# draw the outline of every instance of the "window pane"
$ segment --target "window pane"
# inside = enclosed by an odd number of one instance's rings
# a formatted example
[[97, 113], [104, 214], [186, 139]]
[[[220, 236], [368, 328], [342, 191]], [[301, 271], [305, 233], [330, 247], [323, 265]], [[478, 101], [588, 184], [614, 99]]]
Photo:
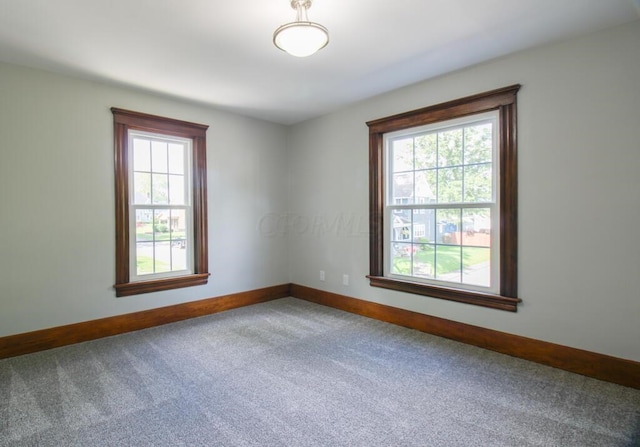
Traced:
[[392, 243], [391, 258], [391, 274], [411, 275], [412, 244], [406, 243]]
[[462, 281], [467, 284], [489, 287], [490, 285], [490, 248], [466, 247], [462, 247], [463, 270], [462, 277]]
[[469, 245], [483, 247], [491, 247], [491, 213], [489, 208], [484, 208], [480, 209], [463, 209], [463, 224], [462, 241], [463, 245]]
[[471, 202], [489, 202], [493, 200], [492, 187], [492, 171], [491, 164], [479, 164], [479, 165], [464, 166], [464, 201], [468, 203]]
[[487, 123], [465, 128], [464, 132], [465, 142], [465, 151], [464, 155], [465, 159], [465, 164], [492, 162], [492, 148], [493, 144], [492, 139], [492, 123]]
[[462, 202], [462, 188], [463, 184], [462, 180], [463, 172], [463, 167], [458, 167], [454, 168], [438, 169], [438, 203], [455, 203]]
[[151, 170], [150, 151], [150, 140], [134, 138], [133, 141], [133, 169], [136, 171], [144, 171], [148, 172]]
[[168, 172], [167, 167], [167, 143], [160, 141], [152, 141], [152, 168], [153, 172], [164, 173]]
[[172, 270], [188, 270], [187, 254], [188, 252], [187, 241], [187, 227], [188, 223], [186, 217], [186, 211], [181, 209], [177, 210], [172, 210], [171, 215], [171, 252]]
[[170, 272], [171, 270], [171, 262], [170, 241], [158, 241], [154, 243], [155, 259], [154, 265], [155, 269], [155, 273]]
[[154, 273], [153, 225], [153, 210], [149, 209], [139, 209], [135, 211], [136, 245], [136, 273], [139, 275]]
[[415, 174], [415, 203], [421, 204], [436, 203], [437, 179], [437, 170], [429, 170], [427, 171], [417, 171]]
[[438, 133], [438, 165], [441, 167], [462, 165], [463, 161], [463, 155], [462, 140], [463, 132], [461, 128]]
[[413, 203], [413, 192], [414, 188], [413, 179], [413, 173], [406, 173], [402, 174], [393, 174], [393, 180], [392, 197], [391, 204], [408, 204]]
[[437, 136], [436, 132], [431, 134], [423, 135], [415, 138], [415, 161], [416, 169], [425, 169], [437, 167]]
[[170, 211], [166, 209], [158, 209], [153, 212], [154, 220], [153, 218], [153, 224], [154, 238], [156, 241], [161, 240], [169, 240], [170, 236], [170, 230], [169, 223]]
[[134, 172], [134, 204], [151, 204], [151, 174], [147, 173], [139, 172]]
[[166, 209], [159, 210], [154, 210], [154, 265], [156, 273], [163, 272], [171, 271], [170, 235], [170, 210]]
[[173, 205], [186, 205], [185, 194], [185, 189], [184, 176], [180, 175], [169, 175], [169, 203]]
[[185, 148], [183, 144], [178, 144], [172, 143], [168, 145], [168, 154], [169, 164], [168, 168], [169, 173], [176, 174], [185, 174], [184, 168]]
[[166, 174], [157, 174], [153, 173], [152, 176], [152, 204], [168, 204], [168, 179]]
[[186, 239], [187, 222], [186, 217], [186, 211], [183, 209], [171, 209], [170, 225], [171, 239], [173, 242], [177, 242], [184, 243]]
[[439, 245], [435, 247], [436, 255], [436, 278], [441, 280], [453, 282], [461, 282], [461, 247], [453, 246], [443, 246]]
[[413, 170], [413, 138], [404, 138], [406, 139], [396, 140], [392, 141], [393, 165], [393, 172], [400, 172]]
[[138, 209], [135, 213], [136, 223], [135, 221], [136, 235], [136, 242], [151, 241], [153, 240], [153, 210], [149, 209]]
[[187, 259], [187, 244], [184, 239], [179, 241], [173, 241], [171, 246], [172, 266], [173, 270], [188, 270]]
[[150, 274], [154, 273], [153, 248], [153, 242], [137, 242], [136, 245], [136, 274], [139, 275]]
[[435, 210], [429, 209], [419, 209], [413, 211], [413, 241], [420, 243], [428, 243], [432, 244], [435, 243]]
[[461, 219], [461, 209], [444, 209], [436, 211], [437, 230], [436, 239], [437, 243], [459, 245], [461, 242], [461, 237], [460, 233], [461, 225], [460, 219]]
[[435, 277], [436, 264], [435, 261], [435, 246], [426, 244], [415, 244], [414, 247], [416, 247], [413, 259], [413, 275], [418, 277], [434, 279]]
[[391, 238], [392, 241], [403, 242], [407, 242], [411, 240], [411, 210], [394, 210], [392, 217], [393, 223], [391, 231], [392, 231]]

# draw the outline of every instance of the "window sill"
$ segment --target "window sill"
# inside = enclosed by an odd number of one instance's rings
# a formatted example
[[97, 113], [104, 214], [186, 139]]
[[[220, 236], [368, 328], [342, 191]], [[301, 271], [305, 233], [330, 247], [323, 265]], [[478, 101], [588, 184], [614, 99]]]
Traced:
[[517, 312], [517, 306], [522, 300], [518, 298], [506, 297], [498, 295], [466, 290], [451, 288], [433, 286], [424, 284], [385, 277], [368, 275], [371, 286], [443, 299], [513, 312]]
[[153, 292], [161, 291], [194, 286], [207, 284], [210, 273], [201, 273], [185, 276], [175, 277], [119, 284], [114, 285], [117, 297], [127, 296]]

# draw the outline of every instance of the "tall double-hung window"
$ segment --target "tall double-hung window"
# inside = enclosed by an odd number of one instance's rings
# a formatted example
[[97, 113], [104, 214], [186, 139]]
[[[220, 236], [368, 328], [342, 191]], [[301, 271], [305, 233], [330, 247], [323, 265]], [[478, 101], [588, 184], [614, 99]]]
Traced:
[[128, 295], [202, 284], [207, 282], [206, 182], [206, 144], [205, 135], [207, 126], [112, 108], [115, 122], [116, 192], [116, 288], [118, 296]]
[[131, 258], [136, 260], [130, 264], [130, 277], [133, 281], [184, 275], [193, 273], [193, 232], [188, 230], [192, 227], [193, 216], [192, 195], [190, 184], [191, 172], [190, 157], [192, 149], [191, 139], [166, 136], [165, 135], [131, 130], [129, 134], [129, 162], [131, 166], [129, 181], [133, 186], [130, 190], [130, 222], [129, 235], [135, 235], [135, 244], [131, 244]]
[[508, 310], [516, 310], [517, 261], [516, 192], [515, 97], [519, 85], [370, 122], [371, 272], [370, 277], [371, 285]]

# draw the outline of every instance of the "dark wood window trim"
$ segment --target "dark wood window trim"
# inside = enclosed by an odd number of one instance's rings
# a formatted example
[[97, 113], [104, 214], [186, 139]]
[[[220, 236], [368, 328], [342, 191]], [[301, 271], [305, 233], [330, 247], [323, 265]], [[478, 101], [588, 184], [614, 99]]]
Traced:
[[[114, 118], [115, 164], [116, 225], [116, 296], [125, 296], [206, 284], [210, 275], [208, 271], [208, 245], [206, 155], [206, 132], [209, 126], [114, 108], [111, 108]], [[128, 134], [129, 130], [137, 130], [192, 139], [192, 159], [193, 213], [194, 273], [190, 275], [134, 282], [130, 282], [130, 262], [129, 199]]]
[[[515, 312], [521, 299], [517, 298], [517, 148], [516, 97], [520, 84], [507, 87], [368, 122], [369, 137], [370, 241], [370, 285], [405, 292]], [[500, 294], [493, 294], [421, 283], [408, 280], [401, 280], [384, 276], [384, 193], [385, 189], [384, 148], [384, 134], [392, 132], [490, 111], [498, 110], [500, 127], [499, 141], [500, 175], [499, 189], [500, 193], [500, 227], [499, 231], [500, 243]]]

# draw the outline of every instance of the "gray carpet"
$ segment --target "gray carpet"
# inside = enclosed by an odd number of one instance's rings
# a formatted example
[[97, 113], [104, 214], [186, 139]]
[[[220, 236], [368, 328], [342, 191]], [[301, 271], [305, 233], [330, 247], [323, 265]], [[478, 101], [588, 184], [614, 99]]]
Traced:
[[640, 446], [640, 391], [584, 377], [291, 298], [288, 298], [142, 331], [0, 361], [0, 446], [480, 446]]

